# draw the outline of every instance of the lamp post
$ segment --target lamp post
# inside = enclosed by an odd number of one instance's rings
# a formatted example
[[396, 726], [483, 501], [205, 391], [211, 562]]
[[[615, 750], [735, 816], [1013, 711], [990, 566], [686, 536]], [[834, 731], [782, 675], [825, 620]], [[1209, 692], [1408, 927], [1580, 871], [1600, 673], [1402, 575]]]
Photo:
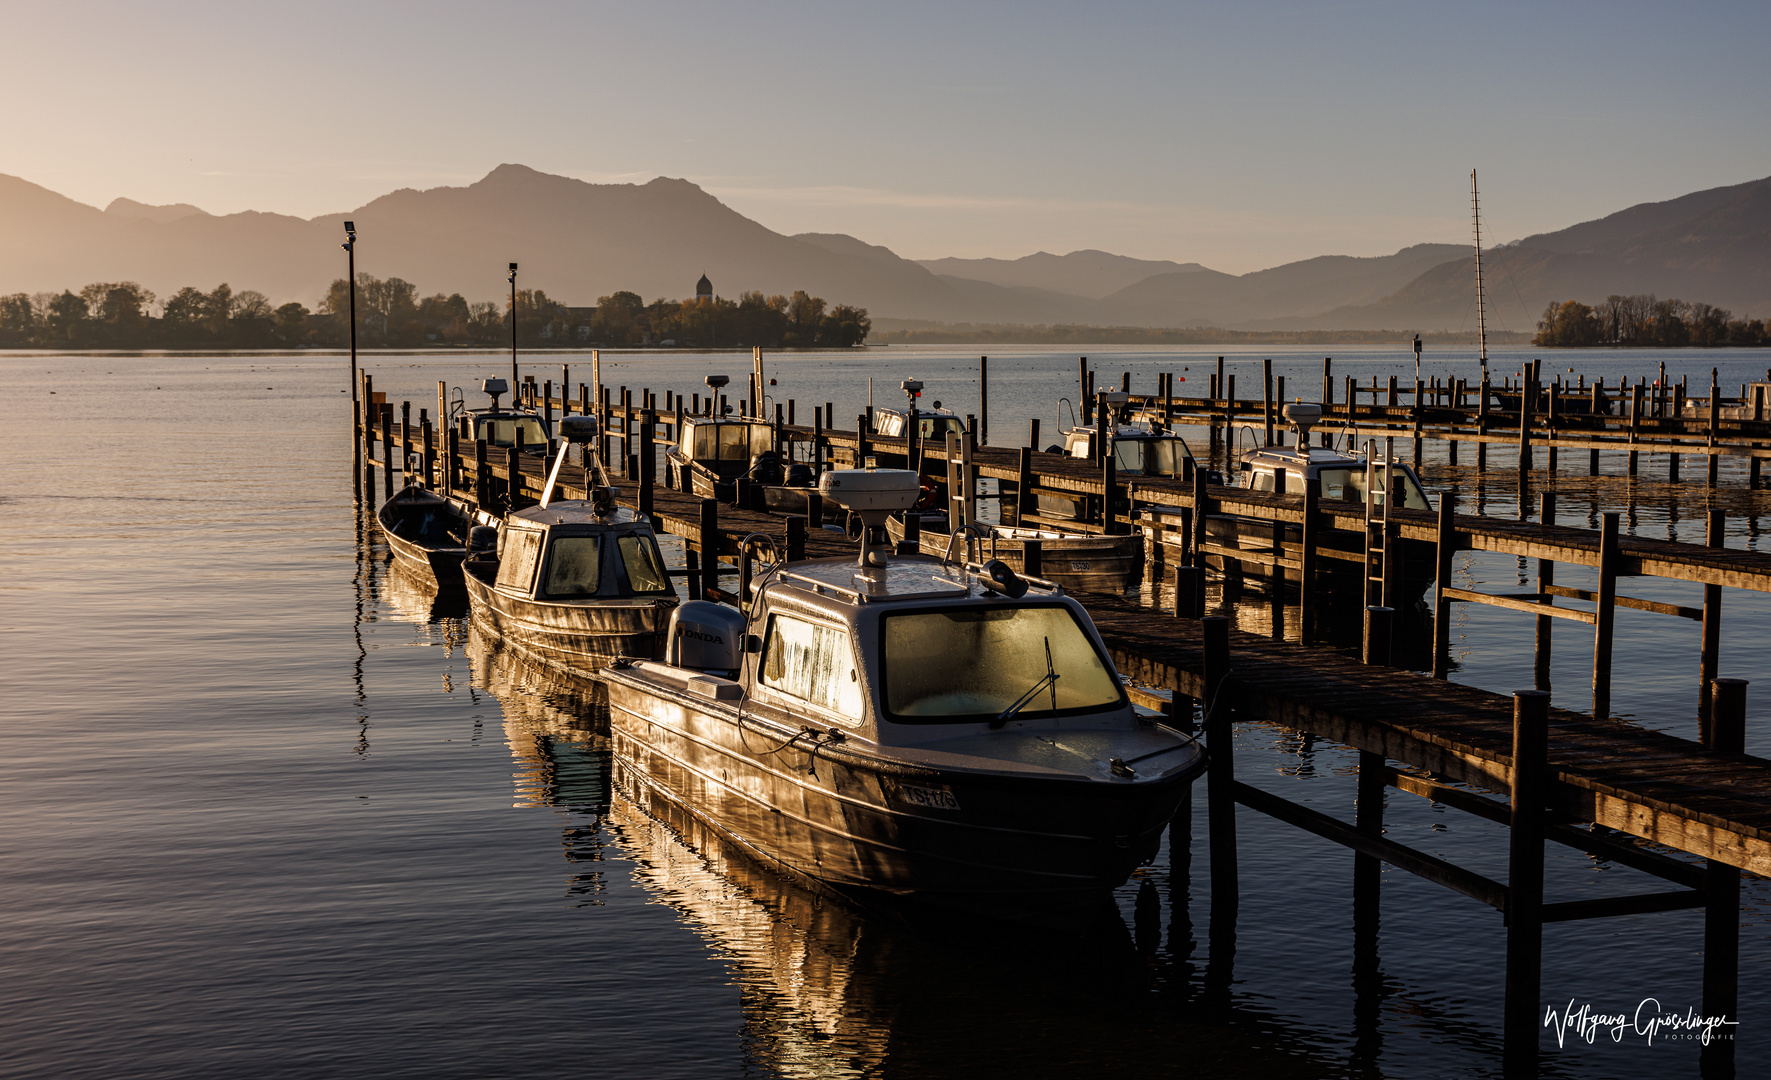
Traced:
[[344, 226], [348, 240], [341, 246], [347, 251], [349, 306], [348, 310], [351, 375], [351, 396], [353, 407], [359, 406], [358, 370], [356, 335], [354, 263], [354, 245], [357, 239], [353, 221], [345, 221]]
[[519, 385], [517, 359], [517, 300], [516, 283], [518, 266], [517, 262], [510, 262], [509, 267], [509, 280], [511, 287], [511, 358], [512, 368], [511, 385], [514, 393]]

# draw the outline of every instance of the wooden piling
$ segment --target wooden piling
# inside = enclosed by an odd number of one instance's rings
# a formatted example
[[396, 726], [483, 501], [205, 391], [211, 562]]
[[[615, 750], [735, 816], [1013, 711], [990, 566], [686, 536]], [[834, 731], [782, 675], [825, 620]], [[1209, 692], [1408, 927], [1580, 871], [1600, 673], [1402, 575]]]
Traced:
[[979, 362], [979, 385], [980, 391], [978, 444], [982, 446], [988, 446], [988, 355], [981, 355]]
[[718, 588], [720, 541], [721, 537], [718, 521], [718, 501], [712, 498], [700, 499], [700, 514], [698, 544], [702, 565], [703, 591], [696, 599], [713, 599], [712, 593]]
[[785, 520], [785, 559], [790, 562], [806, 559], [807, 518], [792, 515]]
[[[1552, 632], [1555, 619], [1551, 616], [1541, 615], [1535, 618], [1534, 651], [1534, 685], [1537, 690], [1551, 691]], [[1537, 590], [1540, 604], [1550, 605], [1554, 598], [1548, 593], [1554, 582], [1554, 560], [1539, 558], [1537, 562]], [[1556, 496], [1547, 491], [1540, 496], [1540, 524], [1554, 525], [1556, 513]]]
[[474, 441], [474, 459], [475, 463], [474, 484], [474, 495], [477, 509], [491, 511], [489, 451], [488, 440], [481, 438]]
[[1263, 360], [1263, 398], [1264, 446], [1273, 446], [1275, 429], [1274, 388], [1271, 357]]
[[[1024, 517], [1037, 514], [1037, 498], [1034, 492], [1034, 476], [1032, 462], [1033, 449], [1029, 447], [1021, 447], [1018, 454], [1016, 487], [1013, 507], [1017, 526]], [[1037, 433], [1037, 419], [1033, 422], [1035, 438]]]
[[383, 403], [380, 408], [383, 460], [383, 477], [385, 490], [390, 497], [395, 491], [393, 476], [393, 461], [395, 454], [395, 441], [393, 437], [393, 407], [391, 403]]
[[[1722, 589], [1719, 585], [1705, 584], [1704, 589], [1701, 628], [1700, 667], [1699, 738], [1707, 745], [1710, 739], [1711, 715], [1711, 698], [1709, 688], [1718, 675]], [[1706, 546], [1713, 548], [1725, 548], [1725, 512], [1713, 508], [1706, 513]]]
[[1436, 678], [1448, 679], [1450, 659], [1450, 624], [1451, 602], [1444, 591], [1449, 587], [1455, 544], [1455, 514], [1456, 498], [1454, 493], [1445, 490], [1440, 496], [1436, 541], [1434, 599], [1432, 675]]
[[1549, 693], [1533, 690], [1515, 692], [1510, 794], [1509, 872], [1506, 917], [1507, 929], [1503, 1048], [1504, 1065], [1508, 1076], [1534, 1075], [1541, 1024], [1540, 1005], [1543, 912], [1545, 805], [1549, 778], [1547, 765]]
[[656, 465], [654, 448], [656, 423], [654, 411], [647, 409], [642, 414], [637, 440], [639, 464], [636, 498], [639, 513], [648, 517], [652, 516]]
[[1332, 357], [1325, 357], [1323, 363], [1321, 399], [1321, 407], [1325, 418], [1332, 409], [1334, 397], [1332, 370]]
[[1318, 511], [1321, 487], [1319, 478], [1312, 477], [1304, 481], [1300, 563], [1299, 614], [1300, 638], [1307, 642], [1313, 634], [1316, 613], [1318, 549], [1322, 525]]
[[1178, 565], [1173, 568], [1173, 588], [1171, 612], [1175, 617], [1197, 619], [1203, 617], [1205, 605], [1204, 568], [1198, 565]]
[[[1739, 971], [1740, 871], [1731, 865], [1706, 859], [1703, 994], [1703, 1015], [1739, 1022], [1738, 975]], [[1704, 742], [1706, 748], [1721, 754], [1736, 755], [1745, 754], [1744, 735], [1747, 680], [1715, 679], [1711, 684], [1711, 728]], [[1732, 1076], [1735, 1042], [1728, 1028], [1721, 1028], [1722, 1038], [1714, 1039], [1699, 1052], [1704, 1075]]]
[[521, 471], [522, 452], [517, 444], [506, 449], [506, 468], [508, 476], [505, 506], [507, 512], [514, 512], [526, 505], [523, 501], [523, 475]]
[[1619, 512], [1604, 512], [1602, 516], [1597, 596], [1594, 626], [1593, 673], [1593, 717], [1601, 720], [1610, 718], [1611, 678], [1619, 552]]
[[1221, 904], [1234, 908], [1239, 894], [1237, 864], [1234, 789], [1234, 756], [1230, 706], [1223, 691], [1229, 669], [1229, 617], [1211, 616], [1202, 619], [1205, 726], [1210, 764], [1207, 776], [1209, 829], [1211, 856], [1211, 889], [1214, 908]]
[[1644, 403], [1644, 386], [1639, 380], [1632, 388], [1630, 419], [1628, 431], [1629, 447], [1627, 469], [1627, 475], [1631, 477], [1638, 475], [1638, 450], [1636, 446], [1639, 438], [1641, 415]]
[[1364, 612], [1362, 647], [1362, 661], [1365, 665], [1387, 667], [1392, 665], [1392, 653], [1394, 609], [1388, 606], [1376, 605], [1366, 605]]
[[437, 468], [436, 449], [434, 433], [428, 417], [421, 414], [420, 431], [422, 448], [423, 474], [423, 482], [427, 490], [435, 490], [437, 486], [436, 482]]
[[1031, 539], [1023, 542], [1023, 571], [1028, 577], [1043, 577], [1043, 542], [1038, 539]]
[[1486, 437], [1489, 425], [1488, 415], [1491, 393], [1491, 385], [1489, 377], [1485, 369], [1480, 384], [1477, 411], [1477, 468], [1479, 473], [1486, 470], [1487, 446]]

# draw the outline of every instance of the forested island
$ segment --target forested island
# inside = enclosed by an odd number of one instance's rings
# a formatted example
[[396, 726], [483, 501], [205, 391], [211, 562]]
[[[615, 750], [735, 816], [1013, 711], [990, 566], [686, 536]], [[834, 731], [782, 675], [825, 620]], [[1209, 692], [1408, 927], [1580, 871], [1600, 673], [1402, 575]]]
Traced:
[[1653, 294], [1613, 295], [1595, 307], [1577, 301], [1551, 302], [1538, 323], [1532, 345], [1570, 347], [1597, 346], [1624, 347], [1759, 347], [1771, 345], [1771, 330], [1762, 319], [1736, 319], [1730, 311], [1705, 303], [1688, 303], [1679, 299], [1657, 300]]
[[[1175, 328], [1070, 324], [1034, 325], [1006, 324], [917, 324], [908, 322], [875, 331], [871, 340], [876, 344], [977, 344], [1152, 345], [1260, 345], [1410, 344], [1415, 338], [1414, 330], [1227, 330], [1209, 327]], [[1473, 344], [1478, 338], [1472, 333], [1422, 333], [1421, 338], [1428, 345]], [[1524, 343], [1527, 339], [1523, 333], [1490, 332], [1490, 343]]]
[[[83, 349], [230, 348], [257, 349], [345, 346], [349, 340], [349, 282], [339, 277], [313, 310], [298, 301], [274, 306], [264, 294], [222, 284], [207, 292], [187, 285], [163, 301], [135, 282], [94, 282], [81, 290], [0, 296], [0, 347]], [[532, 347], [850, 347], [864, 343], [872, 326], [866, 309], [835, 305], [799, 290], [788, 296], [746, 292], [736, 301], [707, 296], [686, 300], [658, 299], [649, 304], [633, 292], [622, 291], [600, 298], [595, 307], [574, 307], [557, 302], [540, 289], [518, 290], [515, 301], [518, 343]], [[461, 294], [421, 296], [414, 285], [398, 277], [380, 279], [363, 272], [357, 278], [357, 340], [364, 347], [495, 346], [510, 342], [510, 302], [468, 301]]]

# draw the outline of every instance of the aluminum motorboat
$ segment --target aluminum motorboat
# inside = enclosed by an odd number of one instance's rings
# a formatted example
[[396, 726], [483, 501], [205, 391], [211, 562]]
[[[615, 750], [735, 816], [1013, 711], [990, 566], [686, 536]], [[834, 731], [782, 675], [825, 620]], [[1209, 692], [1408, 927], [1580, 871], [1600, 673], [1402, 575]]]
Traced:
[[[659, 656], [665, 627], [678, 602], [649, 518], [616, 504], [617, 490], [603, 482], [585, 500], [556, 500], [551, 497], [568, 454], [561, 452], [538, 505], [506, 515], [496, 530], [478, 526], [470, 537], [463, 572], [475, 624], [531, 658], [577, 676], [591, 676], [615, 658]], [[569, 442], [594, 438], [594, 417], [564, 417], [561, 427]]]
[[998, 560], [979, 563], [914, 554], [892, 557], [884, 521], [915, 502], [919, 479], [909, 470], [850, 469], [828, 472], [819, 480], [822, 496], [863, 519], [859, 557], [772, 563], [757, 577], [743, 609], [702, 601], [685, 602], [672, 617], [666, 656], [658, 662], [618, 663], [604, 670], [616, 755], [648, 783], [766, 864], [777, 864], [839, 888], [874, 890], [974, 908], [1067, 905], [1097, 899], [1157, 852], [1161, 833], [1206, 762], [1193, 737], [1136, 714], [1087, 611], [1053, 584], [1017, 575]]

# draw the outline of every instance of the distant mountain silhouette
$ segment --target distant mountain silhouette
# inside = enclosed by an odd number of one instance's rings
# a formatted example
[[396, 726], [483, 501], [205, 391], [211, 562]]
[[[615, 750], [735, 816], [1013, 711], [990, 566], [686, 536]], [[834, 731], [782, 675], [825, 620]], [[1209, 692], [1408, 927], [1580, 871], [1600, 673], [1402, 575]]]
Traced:
[[[0, 175], [0, 293], [74, 289], [95, 281], [135, 280], [164, 296], [186, 284], [209, 288], [221, 282], [312, 305], [344, 270], [341, 221], [352, 218], [359, 228], [358, 269], [381, 276], [402, 276], [426, 292], [459, 292], [475, 301], [503, 295], [507, 263], [520, 262], [519, 282], [569, 304], [585, 305], [622, 288], [652, 299], [687, 297], [704, 271], [722, 296], [804, 289], [830, 301], [867, 307], [876, 318], [954, 322], [1349, 329], [1452, 329], [1473, 327], [1473, 275], [1468, 247], [1425, 243], [1377, 258], [1324, 256], [1238, 276], [1187, 263], [1141, 260], [1091, 250], [1003, 259], [905, 260], [888, 249], [842, 234], [782, 235], [748, 219], [685, 179], [658, 178], [644, 184], [597, 185], [507, 163], [469, 186], [395, 191], [350, 212], [309, 219], [255, 212], [214, 216], [186, 203], [160, 207], [120, 198], [101, 211], [15, 177]], [[1487, 258], [1491, 325], [1527, 330], [1551, 299], [1599, 300], [1609, 293], [1650, 292], [1719, 304], [1740, 313], [1771, 314], [1771, 178], [1639, 206], [1494, 250]]]
[[976, 280], [1009, 287], [1029, 287], [1056, 293], [1099, 299], [1156, 275], [1202, 271], [1207, 268], [1195, 263], [1143, 260], [1085, 248], [1059, 257], [1043, 251], [1014, 260], [944, 258], [917, 262], [938, 275]]
[[[1491, 326], [1529, 331], [1550, 302], [1577, 299], [1591, 304], [1613, 294], [1647, 293], [1715, 304], [1741, 315], [1771, 315], [1771, 178], [1698, 192], [1674, 200], [1639, 205], [1555, 232], [1535, 235], [1485, 254], [1485, 285]], [[1466, 328], [1474, 325], [1472, 265], [1467, 258], [1432, 268], [1393, 294], [1372, 303], [1266, 321], [1262, 328], [1344, 329], [1406, 326]]]

